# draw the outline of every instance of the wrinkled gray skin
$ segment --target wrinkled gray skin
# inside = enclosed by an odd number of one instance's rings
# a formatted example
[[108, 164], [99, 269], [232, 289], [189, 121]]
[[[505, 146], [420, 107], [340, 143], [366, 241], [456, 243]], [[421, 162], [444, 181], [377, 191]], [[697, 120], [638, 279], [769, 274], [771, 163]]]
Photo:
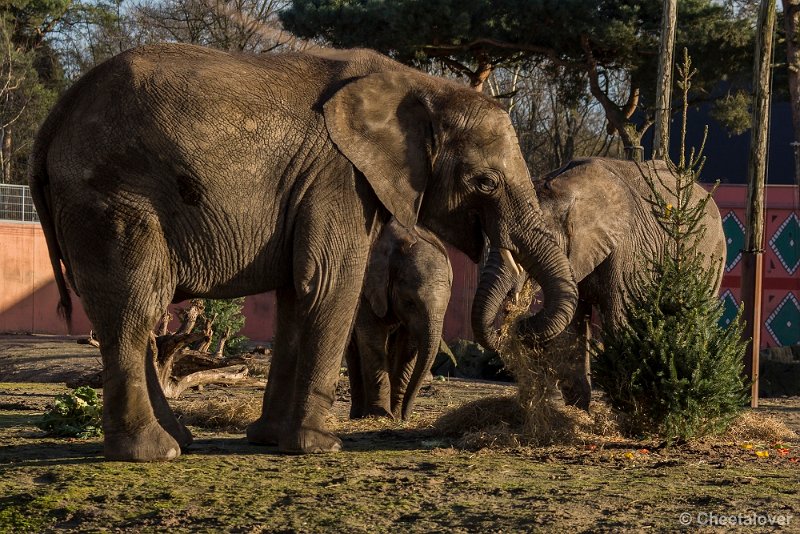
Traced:
[[91, 70], [65, 93], [42, 126], [32, 152], [29, 181], [48, 245], [64, 312], [70, 308], [61, 262], [100, 339], [104, 371], [104, 453], [107, 459], [145, 461], [174, 459], [191, 439], [168, 407], [146, 354], [149, 331], [168, 304], [193, 297], [228, 298], [276, 290], [277, 325], [273, 359], [261, 417], [247, 428], [247, 439], [256, 444], [277, 444], [279, 451], [297, 453], [337, 451], [342, 442], [326, 428], [339, 368], [351, 332], [372, 241], [392, 214], [407, 229], [419, 223], [477, 260], [485, 231], [493, 246], [508, 249], [544, 287], [546, 309], [525, 327], [545, 337], [554, 337], [567, 325], [577, 303], [577, 289], [567, 259], [545, 228], [533, 188], [509, 118], [492, 100], [451, 82], [415, 71], [370, 51], [330, 51], [249, 56], [185, 45], [163, 44], [128, 50]]
[[[567, 253], [578, 283], [580, 301], [570, 325], [551, 345], [561, 347], [578, 345], [579, 350], [568, 351], [560, 365], [560, 386], [566, 403], [588, 409], [591, 391], [588, 351], [589, 321], [593, 306], [599, 311], [603, 320], [613, 327], [624, 323], [624, 300], [625, 280], [630, 281], [643, 258], [661, 249], [667, 236], [654, 217], [653, 207], [644, 200], [652, 195], [644, 176], [650, 176], [654, 165], [658, 176], [674, 191], [675, 179], [663, 161], [636, 163], [628, 161], [599, 158], [587, 158], [573, 161], [534, 183], [545, 222], [562, 249]], [[477, 341], [486, 347], [497, 348], [498, 338], [493, 324], [507, 294], [518, 290], [526, 275], [518, 277], [497, 250], [491, 250], [473, 309], [472, 322]], [[703, 221], [707, 229], [698, 249], [705, 255], [707, 268], [715, 270], [716, 285], [709, 288], [709, 294], [718, 292], [723, 272], [726, 243], [717, 206], [712, 200], [707, 203]], [[693, 200], [704, 198], [707, 193], [700, 185], [694, 187]], [[657, 187], [668, 201], [675, 198], [655, 180]]]
[[405, 420], [410, 416], [416, 396], [438, 353], [445, 315], [451, 294], [452, 272], [445, 246], [430, 232], [418, 226], [408, 231], [393, 219], [385, 227], [373, 247], [366, 273], [363, 292], [350, 344], [346, 353], [351, 391], [351, 418], [370, 416], [387, 416]]

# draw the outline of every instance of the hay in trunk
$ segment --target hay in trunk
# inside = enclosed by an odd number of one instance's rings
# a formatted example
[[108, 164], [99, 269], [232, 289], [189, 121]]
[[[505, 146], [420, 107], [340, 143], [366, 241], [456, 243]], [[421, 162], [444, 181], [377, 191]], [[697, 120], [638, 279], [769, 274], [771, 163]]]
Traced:
[[554, 357], [562, 350], [570, 350], [572, 347], [553, 347], [546, 352], [539, 347], [532, 348], [523, 340], [518, 331], [519, 319], [526, 315], [535, 296], [530, 283], [527, 281], [515, 304], [511, 304], [502, 326], [500, 334], [500, 354], [505, 366], [515, 378], [518, 389], [516, 399], [521, 411], [520, 437], [525, 442], [532, 445], [543, 445], [574, 440], [580, 432], [579, 427], [587, 424], [588, 416], [579, 410], [564, 406], [557, 385], [557, 362]]
[[559, 357], [564, 352], [580, 348], [550, 343], [547, 351], [527, 346], [517, 331], [518, 319], [527, 314], [534, 296], [530, 283], [526, 283], [515, 304], [510, 304], [500, 332], [500, 354], [505, 366], [515, 378], [518, 392], [515, 396], [487, 398], [469, 403], [441, 417], [434, 426], [447, 436], [461, 436], [456, 445], [468, 448], [538, 446], [560, 443], [575, 443], [599, 437], [619, 437], [618, 418], [603, 404], [593, 403], [591, 409], [592, 415], [572, 406], [565, 406], [558, 388], [558, 374], [560, 362], [569, 359]]

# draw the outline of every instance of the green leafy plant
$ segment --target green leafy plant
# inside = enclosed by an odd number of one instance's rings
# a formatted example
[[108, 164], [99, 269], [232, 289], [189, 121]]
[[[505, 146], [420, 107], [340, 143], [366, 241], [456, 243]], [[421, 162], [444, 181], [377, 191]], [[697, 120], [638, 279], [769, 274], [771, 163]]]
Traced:
[[[742, 372], [745, 343], [741, 340], [742, 327], [738, 318], [725, 329], [718, 325], [724, 306], [709, 289], [716, 287], [720, 269], [708, 268], [708, 259], [697, 247], [706, 230], [701, 220], [712, 193], [700, 199], [693, 198], [695, 181], [703, 167], [702, 147], [685, 158], [686, 96], [692, 75], [691, 62], [685, 52], [683, 65], [679, 70], [684, 97], [683, 125], [680, 161], [677, 165], [668, 161], [668, 167], [678, 180], [673, 191], [655, 173], [642, 171], [651, 191], [650, 204], [667, 238], [662, 246], [646, 254], [639, 274], [627, 283], [626, 321], [621, 325], [603, 324], [602, 343], [593, 342], [593, 379], [606, 393], [613, 407], [625, 414], [630, 434], [656, 433], [671, 442], [724, 431], [741, 409], [746, 397]], [[714, 258], [711, 263], [723, 260]]]
[[43, 415], [37, 425], [41, 429], [46, 431], [51, 435], [63, 437], [90, 438], [102, 435], [102, 404], [96, 391], [88, 386], [82, 386], [67, 394], [58, 395], [52, 407]]
[[242, 313], [245, 297], [240, 298], [215, 300], [211, 299], [204, 299], [204, 316], [214, 319], [214, 334], [212, 338], [211, 347], [217, 347], [220, 339], [228, 330], [230, 334], [224, 346], [224, 353], [228, 355], [241, 353], [245, 348], [248, 341], [247, 337], [237, 334], [244, 326], [246, 318]]

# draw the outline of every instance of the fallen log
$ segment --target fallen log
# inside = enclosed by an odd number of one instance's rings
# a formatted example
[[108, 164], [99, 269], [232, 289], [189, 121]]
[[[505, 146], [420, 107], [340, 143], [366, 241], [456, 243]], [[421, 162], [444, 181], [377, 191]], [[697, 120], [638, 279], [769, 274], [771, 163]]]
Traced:
[[225, 367], [198, 371], [179, 378], [170, 377], [166, 384], [162, 383], [165, 395], [169, 399], [174, 399], [178, 397], [188, 388], [201, 386], [212, 383], [217, 384], [235, 384], [247, 378], [248, 374], [248, 370], [245, 364]]

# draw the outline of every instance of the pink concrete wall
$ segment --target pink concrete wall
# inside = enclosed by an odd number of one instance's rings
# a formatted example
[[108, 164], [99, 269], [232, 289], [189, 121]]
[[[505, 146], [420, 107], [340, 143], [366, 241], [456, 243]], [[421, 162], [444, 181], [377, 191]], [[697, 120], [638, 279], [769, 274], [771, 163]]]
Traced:
[[[786, 302], [787, 297], [796, 301], [800, 295], [800, 270], [789, 271], [782, 263], [770, 243], [771, 239], [791, 216], [800, 217], [800, 203], [798, 199], [798, 187], [790, 185], [768, 185], [765, 191], [765, 202], [766, 206], [762, 288], [762, 309], [761, 346], [765, 348], [794, 342], [797, 336], [787, 340], [777, 340], [770, 331], [767, 322], [772, 314], [776, 313], [782, 307], [787, 307], [786, 314], [790, 316], [788, 311], [793, 303]], [[743, 225], [746, 220], [746, 209], [747, 185], [721, 185], [714, 194], [714, 199], [724, 220], [728, 215], [734, 215]], [[741, 304], [741, 277], [742, 261], [737, 261], [735, 265], [725, 271], [719, 293], [724, 296], [728, 290], [736, 303]], [[800, 250], [800, 241], [794, 241], [795, 256]]]
[[[57, 334], [67, 334], [66, 324], [56, 314], [58, 296], [43, 234], [40, 225], [29, 223], [19, 223], [0, 221], [0, 332], [23, 332]], [[73, 317], [73, 325], [76, 332], [88, 332], [90, 328], [88, 319], [75, 298], [76, 307]]]
[[[47, 334], [68, 334], [66, 325], [56, 312], [58, 296], [41, 227], [37, 224], [0, 221], [0, 332], [23, 332]], [[448, 247], [453, 267], [454, 277], [453, 294], [445, 319], [445, 339], [471, 338], [470, 319], [470, 310], [477, 283], [477, 268], [464, 254]], [[253, 340], [270, 341], [274, 334], [275, 300], [271, 292], [247, 297], [243, 312], [247, 320], [242, 334]], [[91, 327], [78, 298], [73, 295], [73, 334], [88, 334]]]

